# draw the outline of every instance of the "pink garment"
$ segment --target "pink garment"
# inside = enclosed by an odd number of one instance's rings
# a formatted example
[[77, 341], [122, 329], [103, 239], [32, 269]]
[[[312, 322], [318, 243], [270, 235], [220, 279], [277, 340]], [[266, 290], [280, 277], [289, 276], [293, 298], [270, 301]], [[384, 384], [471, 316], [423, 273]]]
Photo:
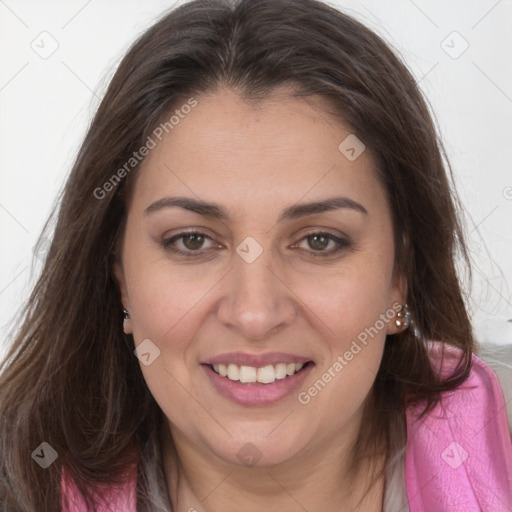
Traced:
[[[481, 359], [473, 354], [473, 365], [468, 379], [455, 392], [445, 393], [442, 402], [420, 421], [416, 421], [416, 408], [410, 408], [406, 411], [407, 431], [407, 444], [405, 457], [406, 483], [410, 512], [512, 512], [512, 443], [509, 431], [503, 394], [497, 376]], [[125, 485], [112, 489], [108, 506], [102, 508], [99, 512], [136, 512], [136, 469], [134, 466], [133, 477]], [[61, 492], [71, 499], [71, 507], [62, 507], [62, 512], [88, 512], [73, 483], [69, 481], [63, 472]], [[459, 349], [446, 345], [442, 376], [447, 375], [455, 366]], [[439, 368], [441, 343], [433, 343], [429, 346], [434, 368]]]
[[[417, 422], [414, 408], [407, 409], [407, 443], [405, 459], [406, 483], [410, 512], [451, 512], [455, 511], [474, 512], [512, 512], [512, 445], [503, 393], [496, 375], [479, 357], [473, 354], [473, 365], [468, 379], [454, 392], [445, 393], [441, 402], [425, 417]], [[446, 345], [442, 375], [448, 375], [455, 366], [460, 350]], [[441, 343], [433, 343], [431, 349], [432, 363], [437, 370], [440, 366]]]
[[[136, 512], [136, 493], [137, 475], [136, 466], [133, 466], [131, 476], [126, 484], [111, 489], [108, 495], [109, 504], [97, 509], [99, 512]], [[62, 495], [64, 495], [70, 500], [69, 507], [65, 505], [61, 498], [61, 512], [90, 512], [74, 483], [69, 479], [63, 470], [61, 482], [61, 487]]]

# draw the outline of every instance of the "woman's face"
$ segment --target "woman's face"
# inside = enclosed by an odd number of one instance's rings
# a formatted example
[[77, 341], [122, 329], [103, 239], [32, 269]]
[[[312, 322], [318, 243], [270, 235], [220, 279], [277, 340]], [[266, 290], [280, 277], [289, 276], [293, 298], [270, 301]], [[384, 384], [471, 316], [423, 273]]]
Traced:
[[386, 334], [396, 332], [394, 317], [404, 299], [399, 281], [393, 277], [394, 253], [392, 220], [385, 192], [372, 170], [372, 160], [351, 134], [350, 130], [326, 117], [320, 98], [292, 99], [281, 89], [258, 106], [246, 104], [232, 91], [222, 88], [213, 94], [196, 97], [197, 103], [149, 153], [138, 176], [129, 209], [122, 251], [122, 262], [116, 269], [124, 306], [131, 315], [135, 345], [140, 346], [140, 365], [149, 389], [167, 417], [176, 444], [186, 444], [220, 462], [267, 465], [293, 461], [332, 446], [348, 447], [359, 429], [363, 404], [372, 386], [381, 361]]

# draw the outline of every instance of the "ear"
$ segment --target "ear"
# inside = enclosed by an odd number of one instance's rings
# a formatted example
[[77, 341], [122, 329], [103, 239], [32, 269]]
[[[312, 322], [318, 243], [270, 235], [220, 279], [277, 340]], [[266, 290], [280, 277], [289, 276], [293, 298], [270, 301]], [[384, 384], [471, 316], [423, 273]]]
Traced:
[[119, 287], [123, 308], [130, 312], [130, 307], [127, 290], [126, 281], [123, 267], [121, 261], [117, 260], [113, 266], [113, 273]]
[[395, 269], [393, 277], [389, 303], [388, 304], [388, 311], [394, 312], [391, 320], [387, 323], [386, 334], [396, 334], [402, 330], [398, 327], [397, 327], [395, 322], [397, 318], [397, 314], [400, 312], [407, 301], [407, 291], [408, 287], [406, 278]]
[[[129, 313], [130, 311], [130, 305], [128, 297], [125, 275], [123, 267], [121, 262], [118, 259], [114, 264], [113, 269], [114, 277], [118, 284], [120, 292], [121, 297], [121, 301], [124, 309]], [[132, 323], [131, 319], [129, 316], [123, 320], [123, 329], [126, 334], [133, 334]]]

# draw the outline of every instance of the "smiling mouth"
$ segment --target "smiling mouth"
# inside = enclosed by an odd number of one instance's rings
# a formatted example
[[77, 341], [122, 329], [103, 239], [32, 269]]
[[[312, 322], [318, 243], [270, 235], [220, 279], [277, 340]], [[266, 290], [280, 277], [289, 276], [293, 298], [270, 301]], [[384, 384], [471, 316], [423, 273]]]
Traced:
[[302, 371], [308, 366], [313, 363], [310, 361], [305, 363], [279, 363], [275, 365], [268, 365], [263, 367], [239, 366], [235, 364], [225, 364], [207, 365], [211, 370], [220, 376], [235, 382], [251, 384], [271, 384], [278, 380], [284, 380]]

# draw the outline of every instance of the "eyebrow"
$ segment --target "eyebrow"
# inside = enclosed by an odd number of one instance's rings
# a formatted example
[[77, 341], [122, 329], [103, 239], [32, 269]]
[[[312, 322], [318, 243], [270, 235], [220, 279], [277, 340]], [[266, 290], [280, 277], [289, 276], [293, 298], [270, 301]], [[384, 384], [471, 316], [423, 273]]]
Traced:
[[[367, 210], [359, 203], [347, 197], [333, 197], [325, 200], [307, 203], [293, 205], [284, 209], [278, 219], [278, 223], [287, 220], [295, 220], [307, 216], [326, 212], [344, 208], [359, 212], [363, 214], [368, 214]], [[153, 203], [144, 210], [144, 216], [163, 209], [174, 207], [179, 207], [206, 217], [225, 221], [229, 219], [229, 214], [225, 209], [216, 203], [211, 202], [207, 202], [186, 197], [165, 197]]]

